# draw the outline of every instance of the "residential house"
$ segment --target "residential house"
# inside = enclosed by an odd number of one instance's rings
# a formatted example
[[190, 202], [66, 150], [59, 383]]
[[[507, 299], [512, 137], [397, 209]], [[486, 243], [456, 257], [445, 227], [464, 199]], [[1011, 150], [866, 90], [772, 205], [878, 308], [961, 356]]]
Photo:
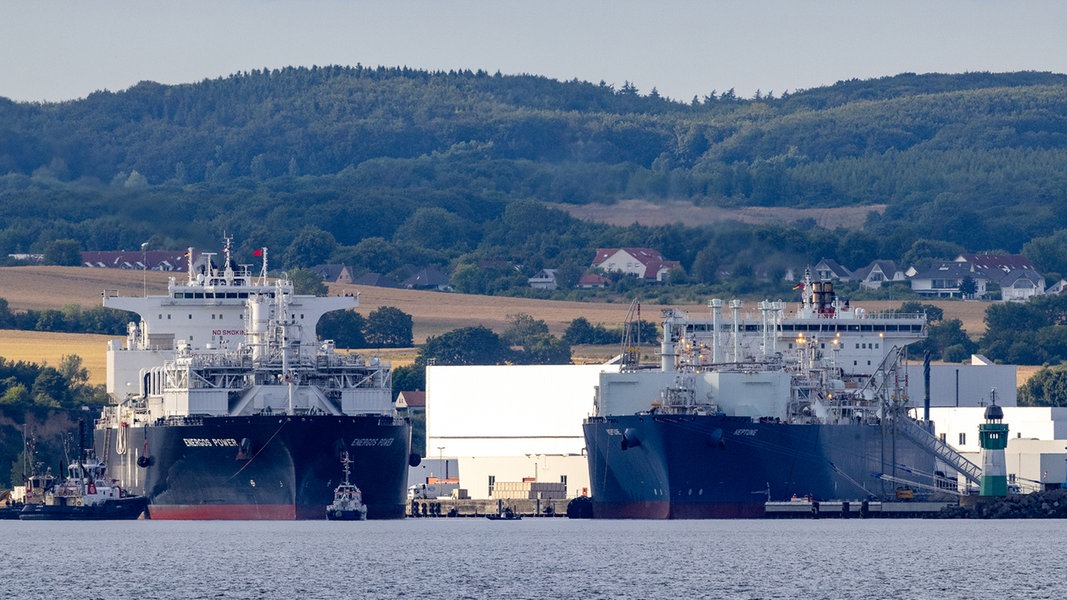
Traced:
[[851, 273], [850, 280], [859, 282], [860, 287], [867, 289], [877, 289], [881, 287], [884, 282], [905, 281], [906, 279], [904, 272], [898, 268], [895, 262], [890, 260], [875, 260], [868, 265], [856, 270]]
[[450, 278], [431, 266], [420, 269], [402, 282], [402, 286], [411, 289], [429, 289], [441, 291], [451, 291]]
[[350, 284], [354, 282], [354, 278], [349, 268], [343, 264], [322, 264], [311, 267], [310, 270], [321, 276], [324, 282], [333, 283]]
[[1061, 294], [1067, 291], [1067, 279], [1061, 279], [1050, 286], [1046, 287], [1045, 294]]
[[1046, 294], [1044, 277], [1032, 270], [1020, 269], [1015, 269], [1003, 275], [997, 283], [1000, 287], [1002, 300], [1007, 301], [1026, 301], [1037, 295]]
[[426, 391], [401, 391], [398, 395], [396, 406], [399, 409], [406, 409], [408, 414], [419, 413], [424, 413], [426, 406]]
[[411, 441], [411, 451], [421, 456], [427, 456], [426, 439], [426, 391], [401, 391], [398, 396], [396, 406], [400, 412], [406, 414], [412, 424]]
[[852, 273], [846, 268], [833, 259], [822, 258], [815, 266], [813, 270], [815, 274], [816, 279], [820, 281], [830, 281], [835, 280], [845, 282], [850, 280]]
[[[980, 298], [985, 295], [989, 279], [985, 274], [973, 272], [968, 264], [959, 262], [941, 262], [920, 270], [913, 275], [910, 280], [911, 289], [920, 296], [933, 297], [967, 297]], [[966, 295], [960, 288], [968, 279], [974, 283], [974, 292]]]
[[528, 279], [528, 282], [531, 287], [537, 289], [555, 290], [558, 288], [558, 284], [556, 280], [556, 269], [542, 269], [534, 276]]
[[352, 284], [356, 285], [380, 287], [393, 288], [399, 287], [397, 282], [379, 273], [366, 273], [352, 279]]
[[1024, 301], [1033, 296], [1046, 293], [1044, 279], [1029, 260], [1023, 255], [1015, 254], [981, 253], [979, 254], [963, 254], [956, 258], [955, 262], [969, 265], [972, 272], [984, 274], [991, 283], [998, 285], [1001, 289], [1002, 299], [1006, 301]]
[[598, 248], [594, 259], [592, 263], [592, 267], [601, 269], [606, 272], [620, 272], [633, 275], [640, 279], [650, 282], [664, 282], [671, 269], [681, 268], [678, 261], [667, 260], [656, 250], [649, 248]]
[[578, 287], [584, 289], [603, 288], [610, 284], [610, 279], [601, 275], [594, 273], [586, 273], [581, 276], [578, 283]]

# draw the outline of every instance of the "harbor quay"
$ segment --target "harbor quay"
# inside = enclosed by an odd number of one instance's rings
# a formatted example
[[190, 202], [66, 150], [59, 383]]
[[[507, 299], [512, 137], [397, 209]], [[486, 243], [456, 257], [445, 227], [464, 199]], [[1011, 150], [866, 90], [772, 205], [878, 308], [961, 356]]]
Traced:
[[413, 499], [409, 501], [407, 517], [482, 517], [500, 514], [509, 508], [516, 514], [525, 517], [567, 517], [567, 499], [462, 499], [439, 498], [435, 499]]

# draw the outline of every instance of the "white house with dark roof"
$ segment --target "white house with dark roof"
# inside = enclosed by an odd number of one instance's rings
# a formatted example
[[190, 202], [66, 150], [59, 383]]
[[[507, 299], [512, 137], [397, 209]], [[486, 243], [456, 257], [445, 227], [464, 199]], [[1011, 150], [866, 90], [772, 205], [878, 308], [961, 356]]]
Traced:
[[664, 282], [669, 271], [680, 267], [680, 262], [671, 260], [667, 260], [656, 250], [649, 248], [598, 248], [594, 259], [592, 263], [592, 267], [601, 269], [606, 272], [620, 272], [633, 275], [640, 279], [647, 281]]
[[343, 264], [322, 264], [311, 267], [310, 270], [321, 276], [325, 282], [332, 283], [350, 284], [354, 282], [354, 278], [349, 268]]
[[968, 279], [974, 282], [975, 290], [973, 294], [967, 294], [968, 297], [980, 298], [985, 295], [989, 281], [988, 276], [984, 273], [973, 273], [969, 264], [958, 262], [941, 262], [916, 272], [910, 279], [911, 289], [920, 296], [933, 297], [963, 297], [964, 293], [960, 289], [963, 283]]
[[1002, 299], [1006, 301], [1026, 301], [1035, 296], [1045, 294], [1045, 284], [1044, 277], [1032, 270], [1016, 269], [1007, 273], [997, 282], [1000, 287]]
[[531, 287], [537, 289], [555, 290], [559, 287], [556, 278], [557, 269], [542, 269], [537, 274], [532, 277], [528, 278], [528, 282]]
[[1025, 256], [1018, 254], [979, 253], [977, 254], [962, 254], [956, 258], [955, 262], [969, 265], [971, 273], [984, 275], [990, 283], [998, 285], [1001, 290], [1002, 299], [1006, 301], [1025, 301], [1034, 296], [1045, 294], [1045, 282], [1043, 277]]
[[835, 280], [844, 282], [850, 280], [852, 275], [851, 271], [833, 259], [822, 258], [815, 266], [812, 270], [819, 281], [830, 281]]
[[904, 272], [898, 268], [895, 262], [890, 260], [875, 260], [868, 265], [852, 272], [850, 279], [859, 282], [862, 288], [871, 289], [876, 289], [882, 286], [884, 282], [903, 281], [906, 279]]

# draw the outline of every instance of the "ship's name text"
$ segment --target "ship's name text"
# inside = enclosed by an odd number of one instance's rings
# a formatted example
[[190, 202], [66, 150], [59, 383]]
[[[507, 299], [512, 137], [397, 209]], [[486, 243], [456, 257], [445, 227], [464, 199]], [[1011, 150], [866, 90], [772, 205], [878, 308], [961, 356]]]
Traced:
[[757, 436], [757, 429], [738, 429], [734, 431], [734, 435], [743, 436]]
[[387, 446], [391, 446], [393, 442], [393, 438], [357, 438], [352, 441], [351, 446], [359, 446], [366, 447], [377, 446], [382, 447]]
[[229, 438], [219, 439], [221, 438], [183, 438], [183, 441], [187, 447], [237, 447], [238, 443], [235, 439]]

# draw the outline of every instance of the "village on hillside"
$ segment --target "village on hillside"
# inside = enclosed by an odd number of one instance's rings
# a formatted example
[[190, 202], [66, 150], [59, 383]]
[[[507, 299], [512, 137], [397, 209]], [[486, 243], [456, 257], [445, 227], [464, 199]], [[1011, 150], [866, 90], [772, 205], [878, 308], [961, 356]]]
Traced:
[[[1064, 279], [1047, 286], [1044, 277], [1025, 256], [1018, 254], [977, 253], [961, 254], [951, 261], [938, 261], [916, 266], [903, 266], [892, 260], [875, 260], [866, 265], [850, 268], [831, 258], [823, 258], [815, 264], [800, 266], [785, 273], [785, 280], [798, 283], [806, 272], [818, 280], [857, 284], [860, 289], [874, 290], [892, 283], [906, 283], [917, 296], [925, 298], [996, 299], [1007, 301], [1024, 301], [1037, 295], [1062, 293], [1067, 283]], [[609, 288], [619, 276], [631, 276], [642, 284], [669, 284], [671, 272], [682, 268], [680, 262], [664, 257], [658, 249], [627, 247], [622, 248], [597, 248], [587, 270], [577, 281], [576, 288]], [[406, 266], [402, 271], [408, 274], [404, 279], [392, 278], [380, 273], [356, 273], [344, 264], [321, 264], [309, 268], [326, 282], [383, 287], [452, 291], [449, 275], [432, 266]], [[86, 267], [158, 271], [184, 271], [188, 269], [187, 252], [153, 250], [149, 251], [104, 251], [82, 252], [82, 265]], [[557, 269], [545, 268], [526, 280], [531, 288], [547, 290], [561, 289]]]

